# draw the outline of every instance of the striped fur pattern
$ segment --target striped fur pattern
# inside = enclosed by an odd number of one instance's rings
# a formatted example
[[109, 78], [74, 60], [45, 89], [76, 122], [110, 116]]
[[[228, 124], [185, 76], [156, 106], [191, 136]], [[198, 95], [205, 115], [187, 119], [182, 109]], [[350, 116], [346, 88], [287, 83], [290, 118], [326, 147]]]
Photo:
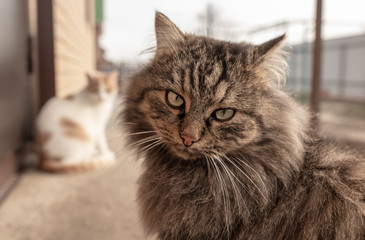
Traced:
[[[156, 13], [156, 29], [157, 45], [155, 57], [145, 68], [131, 78], [125, 93], [125, 104], [122, 116], [132, 145], [144, 154], [145, 171], [141, 177], [138, 195], [144, 225], [148, 233], [157, 233], [160, 239], [362, 239], [365, 235], [364, 215], [365, 211], [365, 163], [363, 157], [342, 149], [312, 134], [308, 125], [308, 114], [280, 88], [284, 84], [287, 64], [285, 49], [281, 46], [284, 35], [259, 45], [226, 42], [182, 33], [164, 14]], [[218, 119], [218, 111], [223, 109], [220, 114], [235, 113], [226, 120]]]

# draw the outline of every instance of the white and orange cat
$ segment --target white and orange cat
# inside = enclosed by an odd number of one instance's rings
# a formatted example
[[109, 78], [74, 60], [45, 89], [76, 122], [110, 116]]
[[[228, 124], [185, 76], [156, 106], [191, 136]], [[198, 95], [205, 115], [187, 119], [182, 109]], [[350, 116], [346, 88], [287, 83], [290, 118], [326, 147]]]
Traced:
[[115, 100], [117, 95], [119, 74], [116, 71], [111, 73], [96, 72], [92, 74], [88, 74], [88, 83], [86, 87], [79, 92], [64, 98], [54, 97], [47, 101], [41, 110], [36, 121], [37, 140], [40, 152], [41, 161], [40, 166], [43, 170], [54, 172], [67, 172], [87, 170], [104, 167], [114, 162], [114, 154], [109, 148], [107, 143], [105, 131], [107, 123], [112, 113]]

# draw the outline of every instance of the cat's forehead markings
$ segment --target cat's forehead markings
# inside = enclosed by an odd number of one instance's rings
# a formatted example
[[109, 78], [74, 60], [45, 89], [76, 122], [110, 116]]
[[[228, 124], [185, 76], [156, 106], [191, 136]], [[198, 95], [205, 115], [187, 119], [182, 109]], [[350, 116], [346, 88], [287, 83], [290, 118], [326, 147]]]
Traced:
[[181, 78], [183, 77], [179, 75], [181, 74], [176, 71], [172, 71], [172, 72], [171, 76], [173, 81], [171, 82], [176, 83], [177, 83], [182, 80]]
[[182, 72], [181, 80], [181, 84], [183, 91], [190, 91], [190, 85], [189, 80], [190, 74], [190, 70], [188, 67], [186, 70], [185, 68]]
[[191, 97], [184, 91], [182, 91], [181, 96], [183, 97], [185, 104], [185, 110], [187, 114], [190, 110], [191, 106]]
[[216, 92], [214, 96], [215, 101], [219, 102], [223, 102], [229, 96], [230, 90], [230, 84], [227, 82], [223, 82], [217, 86]]

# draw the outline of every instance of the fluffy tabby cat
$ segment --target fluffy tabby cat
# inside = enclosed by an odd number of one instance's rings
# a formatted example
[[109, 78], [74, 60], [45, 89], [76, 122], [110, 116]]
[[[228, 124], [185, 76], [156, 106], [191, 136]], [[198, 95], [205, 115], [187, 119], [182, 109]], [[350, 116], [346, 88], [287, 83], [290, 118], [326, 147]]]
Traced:
[[113, 72], [108, 74], [100, 72], [96, 72], [88, 75], [88, 84], [84, 89], [77, 93], [64, 98], [52, 97], [42, 108], [36, 121], [37, 139], [41, 154], [41, 164], [40, 166], [43, 170], [55, 172], [65, 172], [86, 170], [95, 168], [99, 168], [111, 164], [114, 160], [114, 154], [108, 147], [105, 135], [105, 130], [107, 122], [111, 115], [118, 88], [118, 72]]
[[285, 80], [286, 65], [285, 52], [281, 46], [285, 35], [259, 45], [253, 45], [245, 42], [233, 43], [182, 33], [164, 14], [156, 13], [155, 24], [157, 47], [154, 59], [142, 70], [132, 77], [126, 94], [125, 109], [122, 115], [129, 132], [129, 140], [145, 155], [144, 172], [140, 179], [138, 195], [143, 223], [149, 233], [157, 233], [159, 239], [291, 239], [365, 239], [365, 159], [311, 134], [307, 113], [280, 88]]

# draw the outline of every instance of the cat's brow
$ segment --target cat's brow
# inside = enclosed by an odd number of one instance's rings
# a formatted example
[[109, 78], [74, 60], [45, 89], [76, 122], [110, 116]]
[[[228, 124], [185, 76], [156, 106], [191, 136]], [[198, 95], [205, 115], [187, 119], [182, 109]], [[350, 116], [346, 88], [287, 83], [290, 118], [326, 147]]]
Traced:
[[225, 90], [225, 91], [224, 95], [220, 102], [221, 103], [230, 96], [231, 92], [233, 88], [233, 86], [232, 85], [228, 86]]
[[194, 89], [195, 88], [194, 81], [194, 70], [195, 66], [194, 63], [191, 63], [189, 67], [190, 79], [189, 78], [190, 82], [190, 89]]
[[213, 87], [213, 91], [215, 91], [223, 81], [227, 80], [227, 65], [226, 61], [222, 61], [220, 72], [220, 74], [216, 81], [214, 86]]
[[184, 92], [185, 90], [185, 85], [184, 87], [185, 83], [186, 71], [186, 69], [181, 69], [180, 73], [180, 77], [181, 87]]
[[219, 103], [223, 103], [226, 99], [230, 97], [231, 91], [233, 87], [227, 83], [221, 83], [217, 88], [214, 94], [214, 98], [215, 102]]

